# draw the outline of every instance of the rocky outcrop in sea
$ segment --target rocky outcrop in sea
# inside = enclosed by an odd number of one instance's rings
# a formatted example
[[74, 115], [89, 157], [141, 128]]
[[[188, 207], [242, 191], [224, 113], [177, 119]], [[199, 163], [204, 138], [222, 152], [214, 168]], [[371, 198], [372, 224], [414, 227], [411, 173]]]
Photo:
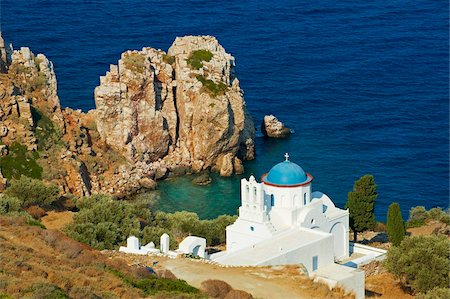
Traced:
[[264, 136], [272, 138], [286, 138], [292, 133], [290, 129], [285, 127], [286, 126], [273, 115], [265, 115], [261, 125], [261, 130]]
[[[247, 111], [238, 79], [234, 77], [234, 59], [212, 36], [187, 36], [176, 39], [167, 53], [161, 50], [150, 48], [123, 53], [117, 65], [112, 65], [95, 90], [96, 109], [86, 112], [61, 107], [57, 93], [57, 83], [53, 65], [43, 54], [34, 55], [27, 47], [16, 50], [6, 46], [0, 37], [1, 68], [0, 79], [0, 167], [2, 176], [9, 179], [20, 174], [19, 168], [30, 169], [27, 175], [56, 183], [67, 193], [82, 196], [94, 193], [127, 194], [155, 188], [154, 181], [168, 176], [208, 170], [216, 171], [225, 176], [243, 172], [242, 160], [254, 159], [254, 146], [255, 130], [252, 118]], [[12, 157], [20, 157], [12, 163]]]

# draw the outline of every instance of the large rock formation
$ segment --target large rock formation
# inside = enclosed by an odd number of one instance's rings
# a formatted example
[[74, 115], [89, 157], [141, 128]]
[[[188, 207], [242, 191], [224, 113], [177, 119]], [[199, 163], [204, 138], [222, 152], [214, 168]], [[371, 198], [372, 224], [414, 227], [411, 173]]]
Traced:
[[239, 159], [252, 159], [254, 155], [253, 141], [255, 133], [254, 124], [246, 109], [239, 83], [233, 74], [234, 58], [226, 52], [213, 36], [188, 36], [177, 38], [167, 53], [151, 48], [144, 48], [140, 51], [128, 51], [123, 54], [117, 66], [112, 65], [109, 72], [101, 80], [100, 85], [95, 90], [95, 95], [98, 131], [105, 142], [119, 151], [130, 161], [139, 162], [154, 162], [162, 158], [161, 163], [172, 169], [179, 167], [188, 167], [198, 171], [212, 167], [220, 171], [221, 175], [230, 175], [233, 171], [233, 161], [235, 157]]
[[68, 108], [61, 109], [57, 93], [57, 83], [52, 63], [42, 54], [34, 55], [29, 48], [14, 49], [5, 47], [0, 33], [0, 170], [0, 183], [5, 185], [5, 178], [17, 177], [23, 174], [55, 183], [66, 193], [82, 196], [98, 193], [105, 193], [122, 195], [156, 188], [154, 180], [191, 171], [213, 169], [225, 176], [243, 172], [242, 160], [254, 158], [254, 125], [246, 110], [238, 80], [233, 75], [234, 60], [213, 37], [192, 37], [177, 38], [168, 53], [151, 48], [124, 52], [117, 66], [112, 65], [95, 90], [96, 109], [86, 113]]

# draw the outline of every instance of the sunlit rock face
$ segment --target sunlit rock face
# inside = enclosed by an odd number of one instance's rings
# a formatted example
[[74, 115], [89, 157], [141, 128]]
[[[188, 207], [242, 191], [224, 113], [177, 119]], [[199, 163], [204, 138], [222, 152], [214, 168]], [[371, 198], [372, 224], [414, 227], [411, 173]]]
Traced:
[[128, 51], [123, 54], [117, 66], [111, 66], [110, 71], [100, 80], [100, 84], [95, 91], [95, 98], [97, 110], [97, 127], [102, 139], [125, 155], [131, 161], [140, 161], [148, 163], [159, 161], [168, 168], [188, 167], [196, 171], [215, 167], [223, 175], [230, 175], [237, 169], [233, 169], [234, 158], [238, 159], [238, 171], [242, 171], [240, 159], [254, 159], [254, 142], [255, 130], [253, 122], [246, 109], [242, 91], [239, 86], [239, 82], [233, 75], [234, 57], [227, 53], [213, 36], [186, 36], [175, 40], [167, 53], [151, 48], [144, 48], [140, 51]]

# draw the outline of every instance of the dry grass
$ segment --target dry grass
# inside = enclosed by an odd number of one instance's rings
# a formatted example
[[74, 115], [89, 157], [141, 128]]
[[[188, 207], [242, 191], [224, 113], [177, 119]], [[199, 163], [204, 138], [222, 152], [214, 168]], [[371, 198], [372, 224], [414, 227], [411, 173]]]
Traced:
[[120, 266], [119, 270], [125, 272], [134, 271], [125, 264], [115, 264], [97, 252], [88, 247], [69, 238], [57, 230], [44, 230], [40, 228], [26, 225], [24, 218], [0, 217], [0, 294], [4, 293], [17, 298], [27, 297], [34, 295], [45, 298], [58, 295], [61, 299], [64, 294], [73, 298], [88, 298], [94, 296], [106, 297], [137, 298], [141, 296], [140, 291], [127, 285], [121, 280], [105, 269], [109, 267]]
[[368, 277], [367, 276], [365, 281], [367, 298], [371, 298], [371, 297], [383, 299], [395, 298], [398, 299], [407, 299], [414, 298], [413, 296], [407, 293], [407, 290], [404, 290], [400, 284], [395, 280], [392, 274], [386, 272], [379, 274]]
[[41, 218], [41, 222], [45, 225], [46, 228], [51, 229], [55, 229], [59, 230], [63, 228], [66, 225], [73, 222], [73, 220], [74, 212], [69, 211], [59, 212], [53, 211], [49, 211], [46, 216], [45, 216]]

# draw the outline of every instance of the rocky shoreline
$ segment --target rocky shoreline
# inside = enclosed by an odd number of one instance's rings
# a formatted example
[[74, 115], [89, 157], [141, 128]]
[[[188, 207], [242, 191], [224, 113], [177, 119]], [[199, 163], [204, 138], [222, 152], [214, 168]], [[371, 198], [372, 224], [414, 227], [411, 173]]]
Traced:
[[95, 90], [96, 109], [87, 112], [61, 107], [57, 93], [57, 83], [53, 65], [43, 54], [34, 55], [29, 48], [23, 47], [17, 50], [5, 45], [0, 35], [0, 168], [0, 187], [4, 187], [8, 180], [23, 174], [57, 184], [63, 193], [84, 196], [99, 193], [123, 195], [156, 188], [155, 181], [169, 176], [206, 171], [215, 171], [226, 177], [244, 171], [242, 161], [254, 159], [255, 126], [246, 108], [239, 82], [234, 75], [234, 57], [227, 53], [213, 36], [194, 36], [178, 37], [167, 52], [151, 48], [124, 52], [116, 65], [112, 65]]

